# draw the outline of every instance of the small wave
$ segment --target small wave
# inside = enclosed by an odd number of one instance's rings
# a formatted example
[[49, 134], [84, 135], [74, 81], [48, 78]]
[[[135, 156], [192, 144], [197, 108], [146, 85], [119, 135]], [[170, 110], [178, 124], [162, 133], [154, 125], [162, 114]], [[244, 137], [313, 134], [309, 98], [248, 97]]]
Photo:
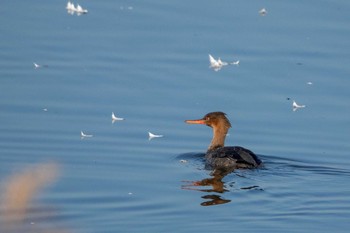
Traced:
[[187, 153], [181, 154], [176, 156], [176, 159], [180, 159], [181, 161], [181, 159], [190, 160], [201, 160], [205, 161], [204, 160], [205, 153], [197, 152], [189, 152]]
[[308, 172], [316, 174], [327, 175], [346, 176], [350, 176], [350, 170], [338, 167], [335, 165], [324, 165], [315, 163], [315, 161], [300, 160], [282, 157], [266, 155], [260, 155], [264, 162], [264, 168], [271, 171], [278, 171], [283, 170], [291, 172], [291, 171], [297, 173], [298, 171], [303, 172]]

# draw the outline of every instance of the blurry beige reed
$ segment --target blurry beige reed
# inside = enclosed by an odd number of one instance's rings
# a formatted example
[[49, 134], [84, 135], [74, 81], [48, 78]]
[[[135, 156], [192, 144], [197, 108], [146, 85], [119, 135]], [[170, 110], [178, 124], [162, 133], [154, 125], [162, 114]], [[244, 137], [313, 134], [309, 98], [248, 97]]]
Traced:
[[23, 222], [26, 218], [27, 211], [33, 198], [43, 187], [50, 183], [54, 181], [58, 174], [58, 165], [54, 163], [44, 163], [29, 167], [11, 176], [4, 181], [0, 190], [1, 199], [0, 200], [0, 225], [3, 230], [7, 229], [10, 233], [12, 228], [14, 229], [23, 224]]

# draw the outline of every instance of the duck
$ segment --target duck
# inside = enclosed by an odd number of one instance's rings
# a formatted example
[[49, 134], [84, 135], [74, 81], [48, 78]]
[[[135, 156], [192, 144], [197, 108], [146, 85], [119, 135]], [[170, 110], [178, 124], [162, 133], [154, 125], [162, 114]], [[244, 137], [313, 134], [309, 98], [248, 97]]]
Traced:
[[231, 127], [231, 124], [225, 113], [219, 111], [217, 112], [211, 112], [205, 115], [203, 118], [195, 120], [185, 120], [185, 123], [190, 124], [199, 124], [206, 125], [212, 128], [213, 132], [213, 136], [205, 155], [205, 162], [207, 166], [213, 169], [236, 169], [245, 168], [249, 169], [261, 167], [262, 162], [255, 153], [250, 150], [240, 146], [225, 146], [225, 142], [226, 136], [228, 132]]

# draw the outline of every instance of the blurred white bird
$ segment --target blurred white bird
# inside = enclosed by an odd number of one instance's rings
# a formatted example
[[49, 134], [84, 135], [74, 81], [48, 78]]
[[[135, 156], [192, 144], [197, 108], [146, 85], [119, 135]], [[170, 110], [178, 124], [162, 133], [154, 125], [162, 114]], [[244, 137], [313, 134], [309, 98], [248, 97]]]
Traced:
[[222, 67], [223, 66], [228, 65], [228, 63], [226, 62], [222, 62], [220, 58], [217, 59], [219, 60], [215, 60], [209, 53], [209, 59], [210, 65], [209, 67], [214, 69], [215, 71], [219, 71]]
[[299, 110], [297, 109], [301, 108], [305, 108], [307, 106], [305, 105], [299, 105], [296, 103], [297, 102], [293, 100], [293, 105], [292, 103], [293, 111]]
[[45, 64], [43, 65], [38, 64], [34, 62], [33, 63], [35, 69], [43, 68], [47, 68], [49, 66]]
[[164, 136], [162, 135], [157, 135], [150, 132], [148, 132], [149, 136], [149, 140], [152, 140], [154, 138], [159, 138]]
[[93, 137], [93, 135], [85, 134], [82, 130], [81, 132], [81, 139], [83, 139], [87, 137]]
[[76, 8], [74, 5], [74, 4], [69, 1], [68, 2], [66, 8], [68, 12], [68, 13], [73, 14], [76, 12], [78, 16], [79, 15], [88, 13], [88, 10], [87, 9], [83, 9], [78, 3]]
[[77, 4], [76, 11], [77, 13], [81, 13], [85, 14], [89, 12], [88, 11], [87, 9], [83, 9], [79, 4]]
[[115, 115], [113, 111], [111, 116], [112, 120], [112, 124], [113, 123], [116, 121], [120, 121], [124, 120], [124, 118], [120, 118], [116, 116]]
[[41, 65], [38, 64], [34, 62], [33, 64], [35, 69], [40, 68], [41, 68]]
[[68, 2], [66, 8], [68, 11], [75, 11], [76, 10], [74, 4], [69, 1]]
[[238, 60], [229, 64], [235, 65], [239, 65], [240, 61]]
[[222, 61], [221, 58], [218, 58], [216, 61], [214, 57], [209, 54], [209, 58], [210, 66], [208, 66], [216, 71], [219, 71], [223, 66], [230, 65], [239, 65], [239, 60], [232, 62], [229, 63], [227, 62]]
[[259, 13], [261, 16], [265, 16], [267, 14], [267, 10], [264, 8], [262, 8], [259, 12]]

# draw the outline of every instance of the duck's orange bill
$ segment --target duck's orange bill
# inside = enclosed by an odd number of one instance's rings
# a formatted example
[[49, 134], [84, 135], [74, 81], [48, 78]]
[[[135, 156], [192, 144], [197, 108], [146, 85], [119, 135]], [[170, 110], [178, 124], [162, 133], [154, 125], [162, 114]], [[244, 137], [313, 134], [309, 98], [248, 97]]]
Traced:
[[200, 119], [198, 120], [186, 120], [185, 122], [189, 124], [206, 124], [205, 121], [206, 120]]

